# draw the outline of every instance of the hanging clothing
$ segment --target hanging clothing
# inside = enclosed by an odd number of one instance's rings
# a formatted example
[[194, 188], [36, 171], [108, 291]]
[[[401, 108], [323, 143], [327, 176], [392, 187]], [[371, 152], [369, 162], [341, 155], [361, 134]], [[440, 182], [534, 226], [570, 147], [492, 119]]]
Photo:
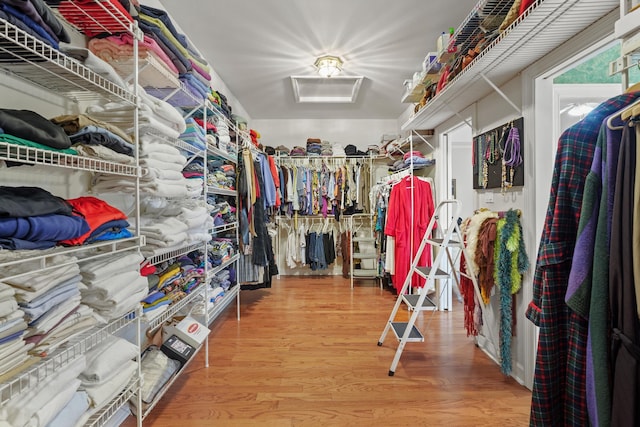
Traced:
[[[416, 177], [409, 176], [403, 179], [393, 187], [390, 195], [387, 220], [384, 233], [395, 238], [395, 274], [393, 278], [393, 284], [396, 290], [400, 291], [410, 271], [411, 263], [415, 256], [426, 231], [429, 222], [435, 211], [434, 203], [430, 184]], [[430, 247], [426, 246], [422, 253], [418, 262], [418, 266], [431, 266], [431, 252]], [[411, 284], [412, 287], [423, 287], [426, 280], [414, 274]], [[413, 202], [412, 199], [412, 186], [413, 188]]]
[[540, 330], [533, 389], [530, 426], [588, 425], [584, 384], [585, 368], [584, 360], [568, 362], [568, 346], [585, 347], [587, 330], [568, 330], [570, 318], [577, 315], [567, 307], [564, 301], [579, 221], [585, 180], [592, 162], [595, 145], [600, 127], [604, 118], [634, 101], [640, 94], [632, 93], [615, 97], [599, 105], [581, 121], [565, 131], [560, 138], [555, 162], [550, 198], [539, 248], [533, 284], [533, 299], [529, 304], [526, 315]]

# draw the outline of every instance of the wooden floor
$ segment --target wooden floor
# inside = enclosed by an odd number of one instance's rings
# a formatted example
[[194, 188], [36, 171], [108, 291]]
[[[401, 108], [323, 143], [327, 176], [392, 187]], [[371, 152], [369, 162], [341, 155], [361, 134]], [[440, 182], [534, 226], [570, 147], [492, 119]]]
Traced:
[[[387, 376], [397, 343], [392, 331], [381, 347], [376, 345], [394, 302], [394, 295], [387, 290], [381, 290], [371, 281], [358, 282], [352, 292], [347, 280], [332, 276], [298, 278], [292, 276], [275, 280], [271, 289], [241, 292], [241, 320], [237, 322], [235, 306], [231, 306], [215, 323], [210, 338], [210, 368], [204, 368], [203, 350], [144, 422], [144, 426], [163, 427], [188, 426], [306, 427], [331, 426], [528, 426], [531, 392], [511, 379], [504, 377], [497, 366], [464, 333], [461, 306], [452, 312], [436, 312], [423, 343], [407, 343], [394, 377]], [[130, 416], [126, 426], [134, 425]]]

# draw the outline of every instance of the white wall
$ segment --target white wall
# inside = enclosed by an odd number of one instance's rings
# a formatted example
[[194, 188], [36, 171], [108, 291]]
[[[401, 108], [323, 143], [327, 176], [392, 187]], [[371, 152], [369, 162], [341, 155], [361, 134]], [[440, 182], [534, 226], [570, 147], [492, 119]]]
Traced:
[[397, 120], [362, 119], [358, 120], [342, 119], [310, 119], [253, 120], [249, 126], [258, 131], [261, 135], [260, 141], [263, 145], [275, 147], [281, 145], [291, 148], [295, 146], [306, 146], [306, 138], [319, 138], [333, 143], [338, 142], [345, 146], [351, 143], [364, 151], [369, 144], [379, 144], [382, 135], [398, 133]]

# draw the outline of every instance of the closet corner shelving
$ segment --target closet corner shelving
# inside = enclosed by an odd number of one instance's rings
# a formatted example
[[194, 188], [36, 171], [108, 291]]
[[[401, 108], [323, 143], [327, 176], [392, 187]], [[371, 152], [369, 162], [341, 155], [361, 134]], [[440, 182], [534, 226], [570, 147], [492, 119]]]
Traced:
[[[494, 88], [503, 85], [524, 69], [617, 7], [619, 0], [536, 0], [521, 16], [493, 41], [465, 68], [449, 83], [401, 126], [403, 130], [426, 128], [434, 128], [449, 118], [490, 93]], [[457, 39], [470, 31], [469, 26], [479, 26], [478, 14], [486, 6], [492, 6], [492, 0], [480, 0], [469, 16], [453, 35]]]
[[[13, 57], [2, 62], [0, 67], [10, 75], [75, 102], [93, 100], [123, 101], [133, 106], [133, 114], [137, 115], [137, 90], [130, 91], [103, 78], [79, 62], [67, 56], [5, 20], [0, 19], [0, 40], [4, 54]], [[104, 325], [98, 325], [70, 339], [51, 353], [39, 359], [33, 365], [0, 384], [0, 401], [2, 405], [28, 391], [36, 388], [61, 369], [73, 363], [83, 354], [99, 345], [108, 337], [133, 323], [140, 329], [141, 308], [139, 308]], [[136, 228], [135, 237], [76, 247], [59, 247], [51, 250], [7, 251], [0, 252], [0, 281], [38, 272], [45, 272], [53, 268], [94, 259], [121, 252], [138, 250], [146, 241]], [[134, 165], [122, 164], [75, 155], [62, 154], [58, 152], [12, 145], [4, 142], [0, 144], [0, 159], [17, 163], [124, 176], [139, 179], [140, 171], [136, 156]], [[89, 425], [101, 426], [132, 397], [139, 394], [141, 379], [137, 375], [119, 395], [91, 417]], [[26, 273], [16, 273], [11, 267], [30, 261], [38, 266]], [[117, 26], [119, 31], [134, 31], [135, 26], [114, 17], [113, 24]], [[67, 261], [52, 266], [55, 257], [61, 255], [73, 256]], [[109, 2], [95, 2], [94, 7], [109, 7]], [[141, 346], [139, 334], [136, 345]]]

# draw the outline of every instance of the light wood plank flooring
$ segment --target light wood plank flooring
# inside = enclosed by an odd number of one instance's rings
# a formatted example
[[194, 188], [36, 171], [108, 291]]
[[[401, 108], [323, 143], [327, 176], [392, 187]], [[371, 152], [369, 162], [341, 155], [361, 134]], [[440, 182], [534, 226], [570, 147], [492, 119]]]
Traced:
[[[531, 393], [512, 379], [504, 377], [496, 364], [477, 348], [464, 331], [461, 306], [456, 306], [454, 312], [436, 312], [423, 343], [407, 343], [395, 376], [389, 378], [388, 371], [398, 342], [390, 331], [382, 347], [376, 345], [394, 302], [393, 292], [379, 289], [372, 281], [358, 282], [352, 292], [348, 280], [333, 276], [289, 277], [275, 280], [271, 289], [241, 292], [241, 321], [236, 321], [235, 303], [215, 322], [210, 338], [210, 368], [204, 368], [204, 351], [201, 352], [145, 421], [143, 425], [157, 427], [192, 426], [262, 426], [266, 427], [373, 426], [523, 426], [528, 424]], [[131, 416], [125, 425], [134, 425]]]

